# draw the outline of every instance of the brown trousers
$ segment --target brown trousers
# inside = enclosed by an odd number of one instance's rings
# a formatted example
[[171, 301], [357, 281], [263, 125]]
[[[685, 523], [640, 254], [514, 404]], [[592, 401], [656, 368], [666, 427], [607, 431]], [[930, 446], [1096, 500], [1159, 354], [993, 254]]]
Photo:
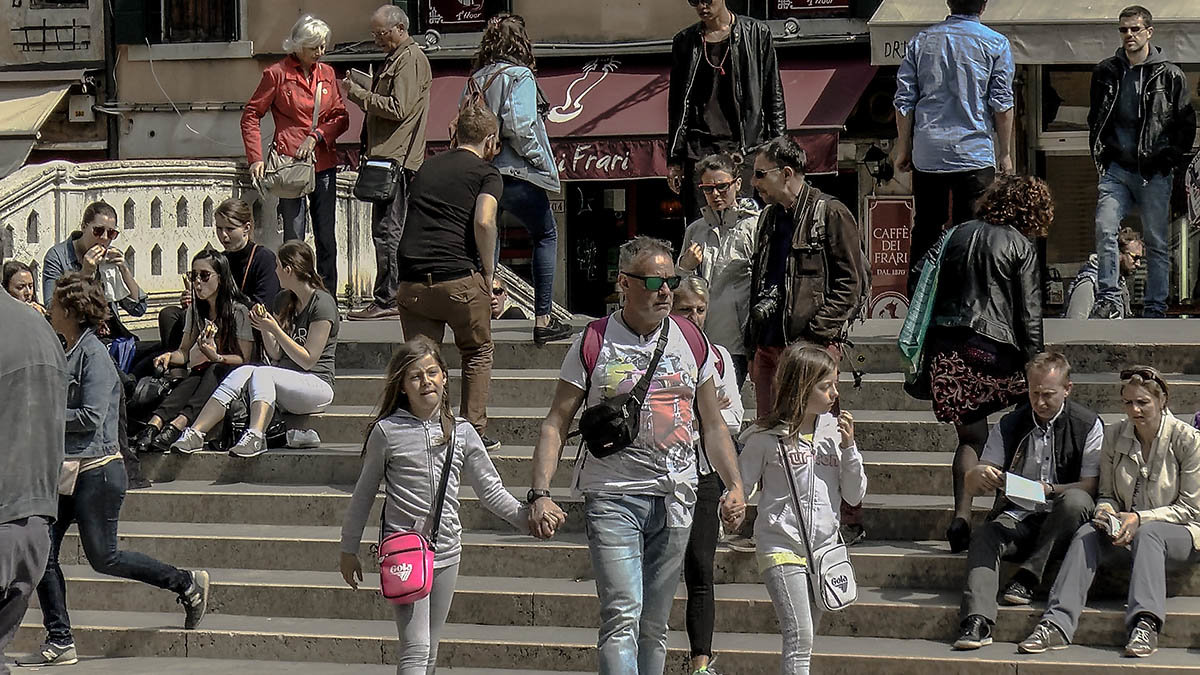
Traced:
[[405, 340], [423, 334], [440, 344], [444, 336], [445, 327], [449, 325], [461, 356], [463, 380], [460, 413], [482, 435], [486, 427], [491, 374], [494, 348], [492, 343], [490, 310], [491, 288], [486, 288], [483, 276], [477, 272], [470, 275], [447, 281], [435, 282], [430, 279], [421, 282], [401, 281], [397, 289], [397, 303]]

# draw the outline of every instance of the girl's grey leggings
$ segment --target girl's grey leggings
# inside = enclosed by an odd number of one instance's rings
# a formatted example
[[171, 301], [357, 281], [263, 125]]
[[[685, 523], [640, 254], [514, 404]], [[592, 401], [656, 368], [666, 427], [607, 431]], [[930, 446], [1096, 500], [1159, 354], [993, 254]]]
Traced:
[[819, 622], [821, 610], [811, 598], [805, 566], [793, 564], [785, 564], [768, 568], [763, 575], [768, 592], [775, 608], [783, 640], [781, 675], [808, 675], [815, 628]]
[[394, 606], [399, 639], [398, 652], [397, 675], [434, 675], [439, 639], [447, 618], [456, 585], [459, 563], [447, 567], [435, 569], [432, 590], [429, 596], [411, 604]]

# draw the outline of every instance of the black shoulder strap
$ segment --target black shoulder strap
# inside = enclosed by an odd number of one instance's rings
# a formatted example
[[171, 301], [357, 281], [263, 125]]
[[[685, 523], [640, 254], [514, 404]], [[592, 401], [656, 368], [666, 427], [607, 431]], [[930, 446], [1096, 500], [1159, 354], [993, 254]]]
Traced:
[[447, 442], [447, 453], [437, 493], [433, 524], [430, 530], [429, 539], [431, 547], [436, 554], [438, 536], [448, 483], [448, 479], [451, 468], [456, 442], [457, 420], [454, 420], [449, 438]]
[[643, 403], [666, 346], [671, 322], [669, 318], [663, 321], [657, 343], [649, 365], [642, 377], [631, 391], [629, 399], [633, 407], [629, 409], [631, 413], [638, 413]]

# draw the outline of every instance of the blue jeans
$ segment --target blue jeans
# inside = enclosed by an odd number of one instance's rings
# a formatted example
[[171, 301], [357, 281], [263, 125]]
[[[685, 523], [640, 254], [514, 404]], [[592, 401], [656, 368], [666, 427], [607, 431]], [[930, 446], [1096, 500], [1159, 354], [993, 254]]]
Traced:
[[[509, 213], [523, 223], [533, 240], [533, 260], [532, 269], [535, 298], [535, 315], [546, 316], [551, 313], [554, 278], [557, 259], [557, 223], [551, 211], [549, 200], [545, 190], [521, 179], [503, 176], [504, 191], [499, 203], [499, 210]], [[500, 247], [497, 242], [495, 259], [498, 264]]]
[[119, 514], [128, 481], [123, 464], [120, 460], [110, 462], [102, 467], [79, 474], [74, 495], [60, 495], [57, 520], [50, 526], [50, 552], [44, 575], [36, 589], [49, 642], [59, 645], [74, 644], [67, 607], [65, 582], [59, 562], [59, 554], [62, 541], [71, 523], [77, 523], [83, 551], [91, 567], [102, 574], [135, 580], [180, 594], [188, 590], [192, 582], [191, 574], [139, 553], [119, 550], [117, 535]]
[[1112, 162], [1100, 178], [1095, 230], [1096, 248], [1099, 260], [1099, 285], [1096, 301], [1105, 300], [1120, 306], [1122, 301], [1119, 285], [1119, 260], [1120, 254], [1117, 237], [1121, 222], [1130, 212], [1136, 210], [1140, 213], [1147, 252], [1147, 267], [1148, 275], [1145, 293], [1144, 313], [1165, 313], [1169, 284], [1170, 262], [1168, 250], [1168, 223], [1173, 177], [1160, 175], [1147, 179]]
[[284, 242], [305, 237], [306, 225], [305, 201], [311, 218], [314, 236], [317, 270], [327, 289], [334, 297], [338, 297], [337, 247], [335, 226], [336, 212], [336, 167], [316, 173], [316, 182], [314, 191], [305, 197], [279, 200], [277, 211], [282, 224]]
[[667, 625], [691, 528], [668, 527], [665, 500], [662, 496], [605, 494], [585, 496], [585, 526], [601, 610], [598, 650], [599, 675], [662, 675], [665, 666]]

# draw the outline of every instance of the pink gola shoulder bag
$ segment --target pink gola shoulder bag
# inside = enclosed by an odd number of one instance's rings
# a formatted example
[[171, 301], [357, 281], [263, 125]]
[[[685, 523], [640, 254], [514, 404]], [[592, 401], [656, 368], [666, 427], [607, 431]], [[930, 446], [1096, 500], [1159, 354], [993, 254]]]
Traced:
[[410, 530], [391, 533], [382, 538], [377, 548], [377, 560], [380, 566], [380, 578], [381, 594], [391, 602], [400, 605], [411, 604], [428, 596], [433, 588], [435, 550], [455, 446], [455, 431], [450, 434], [445, 461], [435, 498], [436, 504], [428, 536], [418, 530]]

